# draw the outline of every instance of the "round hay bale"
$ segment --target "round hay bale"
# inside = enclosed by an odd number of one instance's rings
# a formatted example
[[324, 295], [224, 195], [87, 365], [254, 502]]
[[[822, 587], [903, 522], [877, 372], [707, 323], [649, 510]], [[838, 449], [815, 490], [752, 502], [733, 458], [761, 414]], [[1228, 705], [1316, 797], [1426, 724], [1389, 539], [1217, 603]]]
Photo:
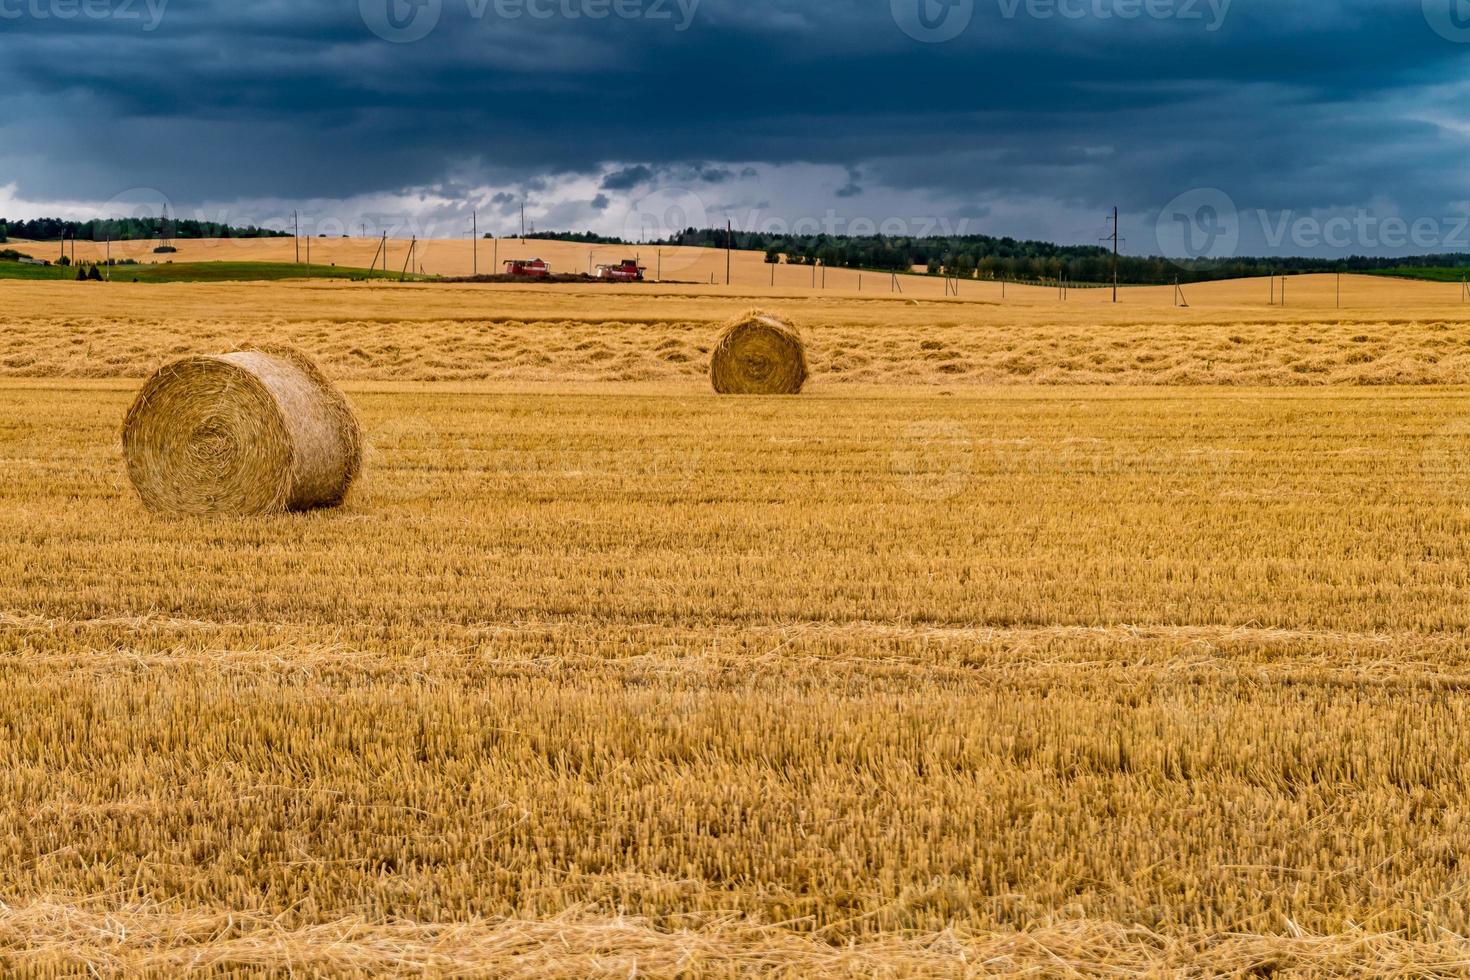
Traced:
[[148, 509], [164, 514], [249, 516], [336, 506], [343, 500], [361, 465], [361, 429], [350, 404], [308, 356], [288, 347], [264, 346], [224, 354], [189, 357], [164, 366], [145, 384], [127, 414], [121, 438], [129, 475]]
[[715, 391], [721, 394], [778, 395], [799, 393], [808, 378], [808, 366], [802, 339], [794, 327], [776, 315], [756, 310], [735, 318], [725, 326], [712, 355], [710, 373]]

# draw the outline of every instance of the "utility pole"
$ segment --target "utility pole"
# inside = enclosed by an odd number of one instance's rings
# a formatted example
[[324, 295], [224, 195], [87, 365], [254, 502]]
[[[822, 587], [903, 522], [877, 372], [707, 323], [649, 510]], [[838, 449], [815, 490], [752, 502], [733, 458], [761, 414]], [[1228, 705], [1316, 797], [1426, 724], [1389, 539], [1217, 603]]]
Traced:
[[106, 238], [106, 255], [107, 279], [110, 283], [112, 264], [110, 254], [110, 232]]
[[525, 210], [525, 203], [523, 199], [521, 206], [521, 245], [525, 244], [526, 229]]
[[299, 265], [301, 262], [301, 255], [299, 229], [299, 211], [293, 210], [293, 238], [295, 249], [295, 263]]
[[1112, 237], [1113, 241], [1112, 275], [1113, 283], [1113, 304], [1118, 303], [1119, 231], [1119, 209], [1115, 206], [1112, 219], [1113, 229]]
[[413, 262], [416, 250], [416, 234], [411, 240], [410, 248], [407, 255], [403, 269], [400, 275], [400, 282], [404, 280]]
[[727, 239], [726, 243], [727, 265], [726, 286], [731, 284], [732, 253], [733, 239], [733, 222], [727, 217]]

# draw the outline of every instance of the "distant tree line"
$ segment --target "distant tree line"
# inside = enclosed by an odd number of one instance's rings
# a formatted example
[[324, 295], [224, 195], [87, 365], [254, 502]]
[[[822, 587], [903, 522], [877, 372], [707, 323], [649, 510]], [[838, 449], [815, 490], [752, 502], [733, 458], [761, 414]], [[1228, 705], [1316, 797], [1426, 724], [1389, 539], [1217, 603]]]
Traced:
[[[706, 247], [764, 251], [768, 262], [901, 272], [923, 265], [933, 275], [1031, 282], [1107, 283], [1112, 279], [1113, 257], [1108, 249], [1095, 245], [1079, 246], [992, 236], [910, 237], [818, 235], [786, 235], [692, 227], [652, 245]], [[1470, 269], [1470, 253], [1450, 253], [1394, 258], [1359, 256], [1334, 259], [1320, 258], [1236, 257], [1225, 259], [1172, 259], [1159, 256], [1121, 256], [1118, 260], [1118, 281], [1129, 285], [1184, 283], [1269, 275], [1273, 273], [1371, 272], [1406, 267]], [[12, 237], [36, 241], [89, 240], [129, 240], [290, 237], [290, 232], [188, 219], [143, 217], [80, 222], [49, 218], [15, 221], [0, 219], [0, 243]], [[609, 245], [629, 244], [624, 239], [590, 232], [537, 231], [526, 234], [527, 239]]]
[[88, 241], [101, 241], [153, 240], [165, 237], [182, 239], [291, 237], [291, 233], [252, 226], [234, 226], [222, 223], [191, 219], [132, 217], [113, 219], [98, 219], [81, 222], [54, 218], [42, 218], [16, 221], [0, 219], [0, 243], [11, 237], [36, 241], [59, 241], [73, 239]]
[[[1113, 258], [1109, 249], [1097, 246], [1068, 246], [1039, 241], [977, 235], [936, 238], [769, 235], [765, 233], [692, 228], [656, 244], [763, 250], [769, 262], [783, 259], [789, 264], [871, 269], [899, 272], [923, 265], [934, 275], [1018, 281], [1056, 281], [1063, 279], [1079, 283], [1104, 283], [1112, 281]], [[1183, 283], [1287, 273], [1362, 272], [1408, 267], [1470, 268], [1470, 253], [1451, 253], [1408, 257], [1289, 258], [1271, 257], [1235, 257], [1227, 259], [1172, 259], [1159, 256], [1119, 256], [1118, 281], [1132, 285]]]
[[[628, 244], [622, 239], [617, 237], [605, 236], [588, 231], [581, 232], [533, 231], [528, 233], [523, 237], [528, 240], [557, 241], [587, 244], [600, 244], [617, 245]], [[520, 238], [521, 236], [515, 234], [499, 236], [503, 239]], [[496, 238], [495, 234], [487, 233], [483, 238], [490, 239]]]

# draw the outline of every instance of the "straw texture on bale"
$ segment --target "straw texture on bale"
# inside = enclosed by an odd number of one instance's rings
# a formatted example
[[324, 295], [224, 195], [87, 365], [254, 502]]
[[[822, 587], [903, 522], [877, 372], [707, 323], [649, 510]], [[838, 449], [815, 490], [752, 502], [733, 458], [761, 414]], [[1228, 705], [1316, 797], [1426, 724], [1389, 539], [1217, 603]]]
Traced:
[[361, 465], [361, 429], [349, 402], [306, 354], [284, 346], [264, 346], [227, 353], [186, 358], [164, 366], [144, 385], [125, 418], [122, 446], [130, 478], [148, 508], [164, 514], [250, 516], [337, 506], [343, 501]]
[[712, 355], [710, 373], [715, 391], [721, 394], [778, 395], [799, 393], [809, 376], [803, 341], [796, 329], [778, 315], [756, 310], [737, 317], [725, 325]]

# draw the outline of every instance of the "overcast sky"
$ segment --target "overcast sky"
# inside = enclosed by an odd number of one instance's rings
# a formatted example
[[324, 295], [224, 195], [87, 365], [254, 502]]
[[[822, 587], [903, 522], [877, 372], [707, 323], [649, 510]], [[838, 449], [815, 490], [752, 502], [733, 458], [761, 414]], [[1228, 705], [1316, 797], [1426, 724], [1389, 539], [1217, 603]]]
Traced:
[[280, 225], [299, 207], [311, 232], [468, 235], [473, 207], [485, 232], [515, 231], [523, 199], [533, 226], [654, 237], [681, 223], [892, 233], [982, 233], [1089, 243], [1104, 236], [1111, 207], [1121, 207], [1129, 254], [1224, 252], [1324, 255], [1470, 249], [1470, 0], [247, 0], [0, 0], [0, 217], [142, 213], [165, 199], [183, 216]]

